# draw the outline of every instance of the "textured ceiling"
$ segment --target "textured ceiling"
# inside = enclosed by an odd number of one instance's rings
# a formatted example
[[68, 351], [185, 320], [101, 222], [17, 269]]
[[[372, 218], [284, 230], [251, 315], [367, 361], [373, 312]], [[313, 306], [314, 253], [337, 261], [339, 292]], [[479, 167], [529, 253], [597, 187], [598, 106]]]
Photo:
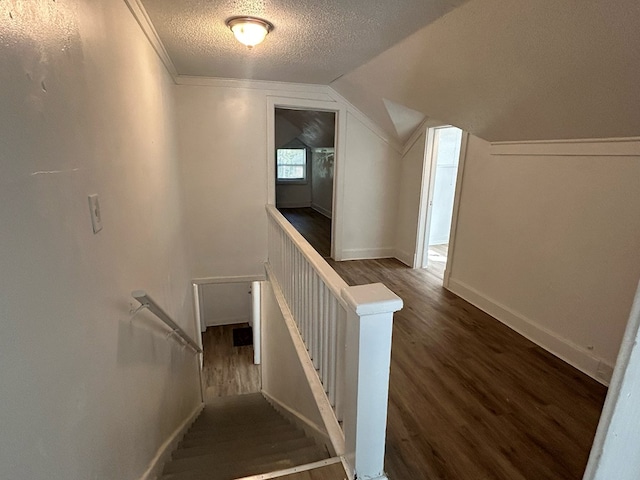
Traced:
[[[326, 84], [357, 67], [414, 32], [459, 6], [468, 0], [221, 0], [141, 0], [179, 75], [185, 75]], [[265, 18], [275, 25], [274, 31], [270, 33], [264, 43], [250, 49], [238, 43], [225, 25], [225, 20], [234, 15], [250, 15]]]
[[613, 3], [596, 0], [473, 0], [413, 34], [365, 64], [332, 83], [332, 87], [388, 132], [392, 133], [394, 128], [388, 107], [390, 101], [442, 120], [491, 141], [619, 137], [640, 136], [640, 3], [636, 0], [619, 0]]

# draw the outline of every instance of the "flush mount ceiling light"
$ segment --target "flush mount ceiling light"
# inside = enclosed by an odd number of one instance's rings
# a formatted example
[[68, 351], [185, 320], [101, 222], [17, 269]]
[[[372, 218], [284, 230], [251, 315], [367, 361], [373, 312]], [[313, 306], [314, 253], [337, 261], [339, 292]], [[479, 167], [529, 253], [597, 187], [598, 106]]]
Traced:
[[232, 17], [226, 21], [226, 25], [230, 28], [237, 40], [250, 48], [262, 42], [266, 36], [275, 27], [269, 22], [260, 18], [245, 16], [241, 16], [239, 17]]

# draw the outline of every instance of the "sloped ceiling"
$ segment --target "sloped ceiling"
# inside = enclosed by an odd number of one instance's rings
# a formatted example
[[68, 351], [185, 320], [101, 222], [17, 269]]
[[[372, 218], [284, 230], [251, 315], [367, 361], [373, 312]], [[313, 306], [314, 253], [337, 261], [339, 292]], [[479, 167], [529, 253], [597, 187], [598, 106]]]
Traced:
[[[326, 84], [355, 68], [414, 32], [462, 4], [467, 0], [231, 0], [141, 0], [143, 5], [179, 75], [237, 78], [305, 83]], [[250, 49], [238, 43], [225, 24], [225, 20], [235, 15], [249, 15], [261, 17], [273, 23], [275, 27], [263, 44]]]
[[333, 148], [335, 143], [335, 112], [304, 110], [300, 110], [276, 108], [275, 116], [276, 124], [276, 146], [281, 146], [286, 144], [295, 138], [299, 140], [309, 147], [314, 148]]
[[[489, 141], [503, 141], [640, 136], [640, 3], [636, 0], [448, 0], [323, 0], [141, 0], [180, 75], [254, 79], [330, 85], [393, 137], [403, 142], [422, 116], [455, 125]], [[244, 14], [263, 16], [277, 25], [264, 44], [250, 50], [236, 42], [223, 23], [229, 16]]]
[[331, 86], [391, 134], [389, 115], [383, 98], [460, 127], [490, 141], [640, 136], [640, 3], [635, 0], [620, 0], [613, 3], [596, 0], [473, 0], [420, 30], [363, 65], [333, 82]]

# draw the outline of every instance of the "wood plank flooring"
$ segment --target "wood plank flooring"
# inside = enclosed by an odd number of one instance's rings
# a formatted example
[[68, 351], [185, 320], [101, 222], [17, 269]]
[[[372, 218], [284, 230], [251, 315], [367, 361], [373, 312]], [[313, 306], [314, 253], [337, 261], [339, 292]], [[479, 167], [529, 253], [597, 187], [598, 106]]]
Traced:
[[428, 250], [428, 265], [427, 269], [431, 271], [435, 275], [441, 279], [445, 278], [444, 277], [444, 273], [446, 266], [447, 262], [448, 250], [448, 244], [443, 244], [439, 245], [429, 245]]
[[203, 368], [202, 375], [203, 389], [205, 393], [205, 403], [219, 397], [259, 392], [261, 388], [261, 374], [260, 365], [253, 365], [253, 346], [233, 347], [233, 329], [248, 326], [248, 324], [236, 324], [208, 327], [202, 335], [203, 345]]
[[579, 480], [583, 474], [606, 392], [606, 388], [534, 344], [475, 307], [442, 288], [441, 280], [427, 270], [407, 268], [395, 259], [330, 263], [349, 284], [384, 283], [404, 300], [404, 308], [396, 314], [394, 326], [387, 439], [386, 467], [390, 480]]
[[310, 208], [279, 208], [279, 210], [296, 229], [314, 248], [324, 258], [329, 258], [331, 254], [331, 219], [330, 219]]

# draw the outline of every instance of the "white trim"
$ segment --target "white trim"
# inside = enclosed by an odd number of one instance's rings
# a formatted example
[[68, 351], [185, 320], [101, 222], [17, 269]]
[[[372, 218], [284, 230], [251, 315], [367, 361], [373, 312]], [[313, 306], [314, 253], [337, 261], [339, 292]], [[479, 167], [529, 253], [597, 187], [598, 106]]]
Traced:
[[334, 449], [329, 436], [321, 427], [299, 412], [291, 408], [281, 401], [264, 391], [261, 391], [263, 395], [272, 406], [284, 417], [293, 423], [299, 426], [304, 430], [306, 434], [327, 447], [332, 455], [336, 453], [330, 451]]
[[261, 301], [262, 295], [261, 293], [262, 281], [254, 281], [251, 285], [252, 309], [252, 314], [250, 322], [252, 329], [254, 353], [254, 364], [261, 364], [261, 354], [262, 346], [261, 342], [262, 334], [261, 336], [262, 322], [261, 312], [262, 310]]
[[351, 249], [347, 249], [343, 250], [343, 255], [342, 260], [358, 260], [371, 259], [390, 258], [394, 258], [396, 254], [396, 250], [391, 247], [383, 247], [379, 248], [373, 248]]
[[156, 30], [151, 21], [142, 3], [138, 0], [125, 0], [125, 2], [151, 45], [157, 54], [176, 84], [177, 82], [178, 73]]
[[[607, 445], [608, 441], [614, 443], [616, 438], [622, 438], [628, 443], [638, 437], [637, 430], [638, 409], [633, 404], [637, 404], [637, 398], [632, 394], [638, 391], [638, 377], [633, 373], [637, 368], [639, 358], [636, 351], [640, 348], [639, 338], [640, 334], [640, 284], [636, 292], [618, 356], [614, 373], [600, 418], [584, 476], [584, 480], [609, 479], [614, 478], [637, 479], [637, 471], [632, 471], [628, 464], [629, 453], [611, 445]], [[625, 415], [623, 425], [611, 427], [615, 416]], [[606, 455], [607, 464], [603, 463], [603, 455]], [[622, 395], [624, 388], [626, 395]]]
[[626, 137], [622, 138], [584, 139], [556, 140], [546, 140], [511, 142], [495, 142], [491, 143], [490, 154], [498, 156], [506, 155], [511, 156], [636, 156], [640, 155], [640, 137]]
[[299, 466], [289, 468], [268, 473], [254, 475], [252, 476], [239, 478], [236, 480], [268, 480], [283, 477], [297, 473], [304, 472], [320, 468], [342, 462], [341, 457], [334, 457], [329, 459], [319, 461]]
[[319, 205], [312, 202], [310, 206], [312, 209], [324, 216], [330, 219], [332, 218], [332, 212]]
[[410, 267], [413, 267], [415, 260], [415, 254], [410, 253], [403, 250], [396, 249], [394, 256], [395, 258], [404, 264]]
[[402, 155], [403, 159], [411, 149], [420, 138], [427, 133], [429, 120], [428, 118], [425, 118], [416, 129], [412, 134], [404, 145]]
[[397, 139], [389, 135], [390, 134], [380, 127], [375, 123], [366, 115], [339, 93], [331, 87], [327, 85], [327, 94], [335, 101], [344, 105], [351, 114], [376, 135], [401, 155], [403, 151], [403, 147]]
[[281, 202], [276, 206], [279, 208], [311, 208], [312, 206], [313, 205], [309, 202]]
[[160, 447], [146, 470], [142, 475], [139, 480], [154, 480], [159, 476], [166, 461], [168, 461], [172, 453], [177, 447], [178, 444], [189, 428], [200, 414], [204, 407], [204, 403], [200, 403], [193, 411]]
[[275, 205], [276, 196], [275, 191], [275, 170], [276, 166], [275, 153], [275, 108], [305, 109], [336, 112], [335, 124], [336, 132], [334, 143], [334, 154], [333, 207], [331, 245], [331, 257], [337, 260], [342, 260], [343, 207], [342, 203], [344, 186], [343, 173], [345, 169], [346, 157], [346, 124], [347, 110], [345, 106], [334, 100], [326, 101], [267, 95], [267, 204]]
[[344, 433], [335, 415], [324, 388], [320, 380], [294, 319], [287, 305], [286, 300], [276, 277], [273, 273], [271, 266], [267, 263], [265, 267], [268, 279], [270, 281], [275, 298], [282, 314], [294, 346], [317, 406], [334, 449], [337, 455], [343, 455], [345, 452], [345, 440]]
[[251, 318], [246, 316], [244, 317], [220, 317], [214, 318], [207, 320], [205, 318], [205, 323], [206, 327], [226, 325], [231, 325], [247, 323], [251, 323]]
[[285, 93], [310, 93], [321, 94], [325, 96], [325, 101], [332, 101], [326, 85], [312, 84], [304, 84], [273, 81], [265, 81], [246, 79], [240, 79], [216, 77], [178, 75], [175, 82], [179, 85], [208, 86], [223, 88], [235, 88], [264, 90]]
[[416, 234], [415, 250], [413, 268], [422, 268], [424, 261], [424, 257], [425, 245], [428, 241], [429, 225], [430, 218], [429, 213], [430, 208], [429, 203], [431, 195], [434, 166], [434, 153], [435, 131], [436, 127], [429, 127], [426, 132], [427, 136], [425, 142], [421, 182], [420, 200], [418, 212], [418, 222]]
[[443, 279], [443, 288], [449, 288], [451, 273], [453, 268], [455, 255], [455, 247], [459, 213], [463, 186], [464, 173], [468, 149], [469, 134], [463, 130], [462, 134], [460, 151], [454, 197], [452, 216], [448, 246], [447, 259]]
[[523, 336], [604, 385], [608, 385], [610, 378], [605, 378], [601, 376], [604, 371], [600, 364], [607, 365], [612, 371], [613, 367], [603, 359], [593, 356], [591, 352], [567, 339], [560, 336], [510, 308], [490, 298], [481, 292], [461, 281], [451, 278], [447, 289], [480, 309]]
[[250, 283], [256, 281], [263, 281], [267, 278], [263, 275], [247, 275], [245, 276], [232, 276], [210, 277], [195, 278], [191, 281], [195, 285], [203, 285], [223, 283], [243, 283], [245, 282]]

